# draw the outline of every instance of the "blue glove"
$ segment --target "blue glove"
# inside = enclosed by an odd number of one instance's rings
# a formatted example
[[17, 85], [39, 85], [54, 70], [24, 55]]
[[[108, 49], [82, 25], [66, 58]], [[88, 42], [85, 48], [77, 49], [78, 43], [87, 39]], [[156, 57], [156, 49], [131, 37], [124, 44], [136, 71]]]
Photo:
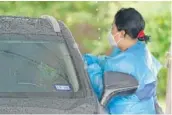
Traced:
[[92, 65], [90, 64], [96, 63], [97, 57], [91, 54], [84, 54], [83, 56], [84, 62], [88, 65]]

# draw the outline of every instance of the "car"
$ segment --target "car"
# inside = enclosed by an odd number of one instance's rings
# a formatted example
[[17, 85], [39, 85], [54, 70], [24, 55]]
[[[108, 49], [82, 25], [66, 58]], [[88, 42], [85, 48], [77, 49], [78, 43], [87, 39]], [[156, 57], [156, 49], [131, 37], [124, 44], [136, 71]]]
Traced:
[[83, 60], [77, 44], [72, 34], [68, 28], [62, 21], [58, 20], [51, 16], [44, 15], [39, 18], [24, 17], [6, 16], [0, 16], [0, 64], [1, 66], [0, 71], [1, 75], [0, 80], [0, 113], [3, 114], [63, 114], [106, 114], [108, 113], [105, 109], [106, 104], [111, 97], [115, 95], [126, 95], [134, 93], [138, 87], [138, 83], [136, 79], [129, 75], [123, 73], [113, 72], [106, 72], [104, 75], [104, 93], [100, 102], [98, 100], [92, 89], [90, 81], [87, 72], [87, 67]]

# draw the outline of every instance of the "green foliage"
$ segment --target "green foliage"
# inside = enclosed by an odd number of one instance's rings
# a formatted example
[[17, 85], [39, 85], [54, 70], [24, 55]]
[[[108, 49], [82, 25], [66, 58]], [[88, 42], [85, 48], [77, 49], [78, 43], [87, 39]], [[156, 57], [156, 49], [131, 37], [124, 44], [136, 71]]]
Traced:
[[[76, 40], [79, 45], [81, 52], [84, 53], [88, 52], [96, 54], [102, 54], [106, 52], [109, 46], [107, 39], [107, 34], [109, 30], [113, 20], [115, 14], [117, 10], [123, 7], [132, 7], [136, 8], [140, 12], [141, 12], [146, 22], [146, 34], [150, 35], [153, 41], [148, 44], [151, 51], [156, 58], [163, 64], [165, 63], [165, 54], [169, 48], [170, 42], [171, 19], [170, 10], [170, 2], [116, 2], [118, 1], [112, 2], [55, 2], [37, 2], [39, 1], [31, 2], [26, 2], [0, 2], [0, 14], [3, 15], [27, 16], [35, 17], [39, 17], [44, 14], [52, 15], [58, 19], [64, 21], [69, 28], [72, 32]], [[158, 96], [164, 97], [166, 92], [167, 70], [166, 68], [163, 68], [159, 74], [158, 79], [159, 79], [158, 90]]]

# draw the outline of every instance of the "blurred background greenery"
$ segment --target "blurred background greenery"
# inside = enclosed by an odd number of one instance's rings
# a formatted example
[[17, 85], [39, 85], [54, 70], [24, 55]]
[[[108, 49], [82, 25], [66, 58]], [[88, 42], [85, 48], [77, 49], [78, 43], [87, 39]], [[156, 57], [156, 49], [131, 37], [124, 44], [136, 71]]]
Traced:
[[[146, 23], [146, 34], [151, 35], [151, 41], [148, 46], [155, 57], [165, 66], [165, 59], [166, 53], [169, 48], [170, 44], [171, 24], [171, 15], [170, 10], [171, 12], [170, 6], [171, 2], [162, 2], [158, 1], [150, 2], [116, 2], [118, 1], [110, 2], [95, 2], [97, 1], [89, 2], [36, 2], [38, 1], [32, 2], [22, 2], [0, 2], [0, 14], [3, 15], [24, 16], [39, 17], [44, 14], [52, 15], [58, 19], [64, 21], [70, 29], [78, 44], [82, 53], [92, 53], [97, 55], [100, 54], [105, 54], [108, 49], [109, 49], [109, 45], [107, 39], [107, 34], [109, 30], [113, 20], [116, 11], [123, 7], [133, 7], [137, 9], [141, 13], [145, 19]], [[164, 107], [164, 100], [166, 92], [167, 74], [167, 69], [163, 68], [160, 72], [158, 78], [158, 98]]]

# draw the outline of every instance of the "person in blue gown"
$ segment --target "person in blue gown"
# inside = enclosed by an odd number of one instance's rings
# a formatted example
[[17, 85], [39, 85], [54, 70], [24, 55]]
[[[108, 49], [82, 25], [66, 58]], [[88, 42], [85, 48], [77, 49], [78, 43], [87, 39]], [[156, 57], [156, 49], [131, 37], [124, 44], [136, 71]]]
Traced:
[[90, 54], [84, 54], [83, 57], [84, 60], [87, 65], [87, 71], [89, 75], [92, 87], [99, 100], [100, 100], [103, 92], [103, 74], [108, 71], [121, 72], [126, 73], [133, 76], [138, 82], [139, 86], [135, 93], [130, 95], [124, 96], [116, 96], [112, 97], [106, 106], [107, 111], [111, 114], [156, 114], [155, 105], [156, 101], [156, 91], [157, 75], [160, 69], [161, 69], [161, 65], [157, 59], [153, 56], [146, 45], [150, 38], [144, 32], [145, 26], [145, 22], [142, 16], [138, 11], [133, 8], [123, 8], [118, 11], [114, 17], [114, 21], [113, 22], [111, 32], [110, 30], [108, 39], [113, 49], [112, 53], [108, 56], [97, 56]]

